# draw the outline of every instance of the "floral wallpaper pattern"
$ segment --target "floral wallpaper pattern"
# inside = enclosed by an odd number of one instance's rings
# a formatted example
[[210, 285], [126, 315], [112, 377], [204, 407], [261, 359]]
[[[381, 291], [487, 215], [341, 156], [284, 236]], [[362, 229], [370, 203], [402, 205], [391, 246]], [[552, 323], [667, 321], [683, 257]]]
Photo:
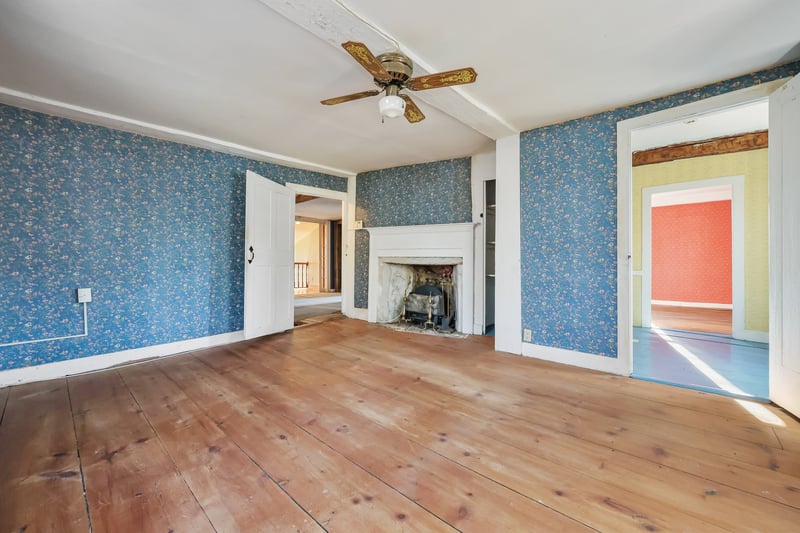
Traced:
[[0, 338], [0, 344], [83, 333], [82, 306], [76, 302], [76, 288], [91, 287], [94, 301], [88, 304], [89, 337], [0, 348], [0, 370], [64, 360], [240, 330], [243, 326], [245, 172], [248, 168], [279, 183], [293, 182], [346, 192], [346, 179], [272, 164], [0, 105]]
[[[362, 173], [357, 176], [356, 197], [356, 220], [362, 220], [364, 227], [394, 226], [469, 222], [471, 218], [471, 158], [456, 159], [392, 168]], [[355, 307], [366, 308], [368, 299], [368, 274], [369, 236], [367, 231], [357, 231], [355, 247]]]
[[616, 123], [620, 121], [796, 74], [800, 69], [800, 61], [791, 64], [717, 83], [666, 97], [525, 132], [521, 136], [521, 228], [522, 328], [532, 330], [532, 343], [611, 357], [617, 356], [616, 169]]

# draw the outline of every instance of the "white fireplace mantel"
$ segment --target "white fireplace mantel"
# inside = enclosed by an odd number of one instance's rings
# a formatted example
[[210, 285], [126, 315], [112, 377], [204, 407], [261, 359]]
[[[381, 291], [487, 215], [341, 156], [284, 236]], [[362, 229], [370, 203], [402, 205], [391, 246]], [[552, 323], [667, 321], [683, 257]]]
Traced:
[[474, 305], [474, 223], [468, 223], [381, 227], [366, 228], [370, 234], [369, 251], [369, 273], [368, 318], [369, 322], [377, 322], [379, 302], [383, 291], [378, 274], [381, 262], [388, 263], [396, 262], [409, 264], [412, 258], [417, 265], [427, 258], [431, 259], [429, 264], [433, 264], [437, 258], [445, 258], [461, 268], [461, 283], [458, 284], [456, 298], [460, 303], [456, 321], [457, 330], [464, 333], [472, 333]]

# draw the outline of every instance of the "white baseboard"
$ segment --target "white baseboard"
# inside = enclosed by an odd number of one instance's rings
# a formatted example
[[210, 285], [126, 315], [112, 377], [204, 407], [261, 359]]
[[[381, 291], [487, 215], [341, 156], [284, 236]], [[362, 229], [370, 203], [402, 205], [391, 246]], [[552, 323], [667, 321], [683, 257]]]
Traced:
[[628, 376], [630, 372], [620, 359], [596, 355], [564, 349], [544, 346], [528, 343], [522, 343], [522, 355], [564, 364], [621, 375]]
[[657, 300], [651, 300], [651, 305], [660, 305], [678, 307], [698, 308], [717, 309], [722, 309], [731, 310], [734, 306], [731, 304], [714, 303], [694, 302], [675, 301]]
[[344, 314], [350, 318], [366, 321], [368, 321], [368, 309], [354, 308]]
[[752, 330], [743, 330], [733, 337], [735, 338], [748, 341], [769, 344], [769, 333], [760, 331]]
[[244, 340], [244, 331], [237, 331], [228, 333], [127, 350], [63, 361], [33, 366], [0, 371], [0, 388], [24, 383], [62, 378], [68, 376], [96, 371], [139, 360], [168, 356], [188, 351], [197, 350]]

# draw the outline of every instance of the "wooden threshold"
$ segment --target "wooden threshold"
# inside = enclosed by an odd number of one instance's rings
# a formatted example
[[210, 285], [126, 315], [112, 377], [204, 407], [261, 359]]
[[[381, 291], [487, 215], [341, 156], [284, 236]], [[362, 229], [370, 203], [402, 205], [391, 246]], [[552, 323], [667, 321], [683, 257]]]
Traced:
[[800, 523], [800, 423], [779, 409], [758, 404], [755, 413], [774, 422], [761, 421], [733, 399], [494, 352], [488, 338], [450, 339], [404, 333], [346, 318], [286, 333], [87, 375], [0, 389], [0, 531], [395, 531], [715, 531], [738, 530], [791, 531]]

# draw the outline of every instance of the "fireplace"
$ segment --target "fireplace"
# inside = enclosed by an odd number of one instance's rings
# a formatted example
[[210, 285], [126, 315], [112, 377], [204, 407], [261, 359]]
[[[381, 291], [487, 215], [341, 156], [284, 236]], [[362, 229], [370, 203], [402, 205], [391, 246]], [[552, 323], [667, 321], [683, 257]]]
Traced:
[[[450, 294], [443, 298], [437, 311], [440, 316], [435, 322], [439, 328], [442, 324], [442, 316], [451, 315], [456, 322], [446, 325], [462, 333], [472, 333], [473, 313], [473, 223], [369, 228], [370, 240], [368, 318], [370, 322], [384, 323], [397, 322], [402, 313], [404, 298], [421, 285], [443, 286]], [[427, 315], [427, 299], [422, 298], [423, 309]]]

